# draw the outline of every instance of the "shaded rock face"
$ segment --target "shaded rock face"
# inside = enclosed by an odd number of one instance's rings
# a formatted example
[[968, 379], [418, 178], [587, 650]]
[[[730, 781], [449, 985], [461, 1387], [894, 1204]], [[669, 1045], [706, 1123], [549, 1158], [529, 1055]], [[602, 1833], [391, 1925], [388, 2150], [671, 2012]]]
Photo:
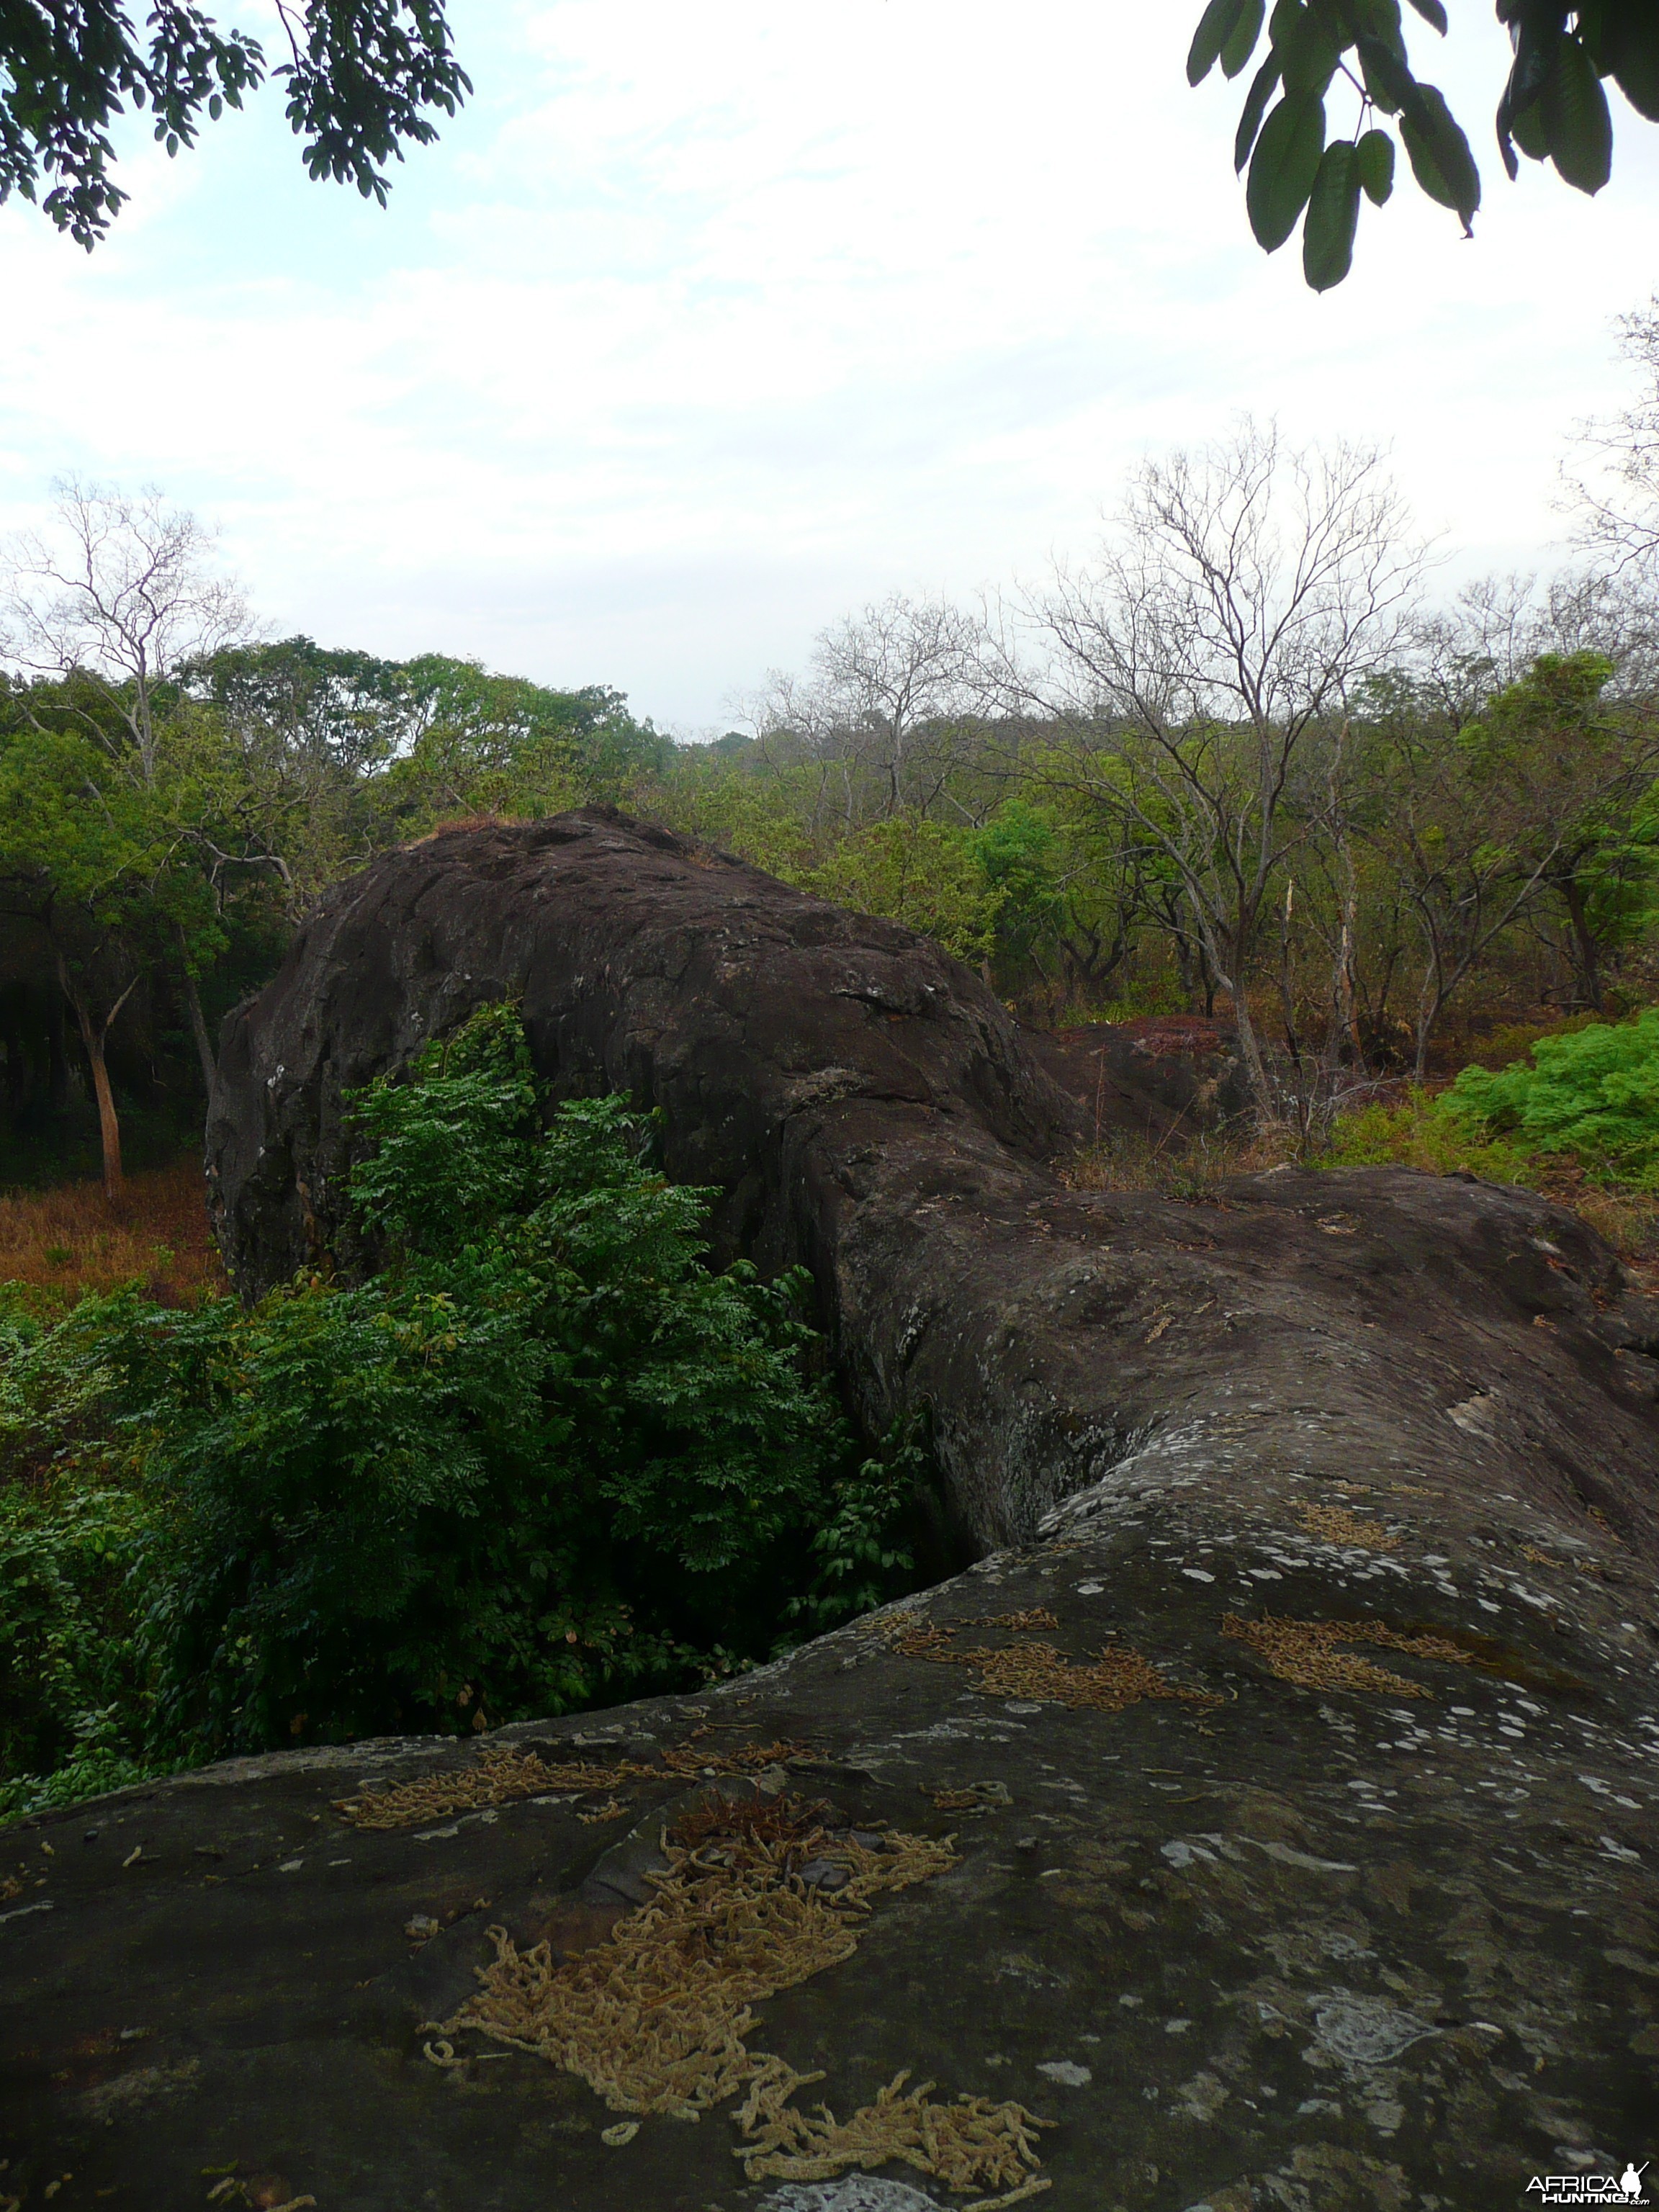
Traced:
[[1249, 1090], [1233, 1028], [1217, 1018], [1190, 1015], [1072, 1025], [1050, 1034], [1030, 1032], [1028, 1041], [1041, 1066], [1083, 1107], [1089, 1134], [1096, 1141], [1117, 1129], [1180, 1139], [1225, 1124], [1249, 1110]]
[[[951, 2179], [925, 2147], [868, 2172], [759, 2165], [734, 2093], [687, 2120], [618, 2112], [568, 2063], [451, 2021], [506, 1940], [583, 1959], [648, 1913], [665, 1828], [735, 1767], [764, 1796], [822, 1801], [828, 1841], [794, 1880], [832, 1911], [838, 1837], [955, 1837], [948, 1866], [873, 1897], [839, 1961], [754, 2001], [742, 2046], [824, 2078], [795, 2095], [847, 2119], [898, 2075], [1036, 2115], [1037, 2201], [1060, 2212], [1439, 2212], [1536, 2203], [1533, 2175], [1620, 2172], [1653, 2155], [1659, 2093], [1655, 1323], [1587, 1228], [1527, 1194], [1392, 1171], [1244, 1179], [1203, 1202], [1068, 1191], [1050, 1170], [1079, 1123], [1011, 1024], [966, 973], [904, 933], [842, 915], [676, 841], [592, 815], [434, 839], [336, 893], [270, 991], [229, 1028], [213, 1115], [217, 1200], [231, 1256], [250, 1288], [281, 1274], [338, 1224], [340, 1094], [503, 991], [521, 991], [539, 1066], [566, 1090], [618, 1086], [663, 1108], [672, 1171], [720, 1184], [726, 1245], [812, 1264], [849, 1385], [870, 1418], [930, 1406], [957, 1507], [987, 1556], [940, 1588], [705, 1695], [500, 1732], [484, 1749], [541, 1759], [492, 1802], [478, 1747], [401, 1741], [236, 1763], [20, 1824], [0, 1854], [0, 2188], [26, 2200], [156, 2206], [200, 2204], [230, 2165], [248, 2203], [611, 2212], [908, 2212], [1006, 2192]], [[337, 1801], [413, 1778], [426, 1812], [365, 1828]]]

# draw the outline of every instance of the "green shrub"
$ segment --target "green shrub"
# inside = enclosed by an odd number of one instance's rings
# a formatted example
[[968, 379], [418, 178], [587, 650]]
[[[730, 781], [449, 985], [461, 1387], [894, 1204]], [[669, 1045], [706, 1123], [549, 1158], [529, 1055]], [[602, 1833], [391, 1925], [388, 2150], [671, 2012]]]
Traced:
[[303, 1276], [246, 1310], [228, 1297], [181, 1312], [125, 1297], [87, 1301], [52, 1330], [17, 1321], [0, 1352], [0, 1435], [12, 1444], [0, 1554], [37, 1595], [0, 1650], [8, 1773], [107, 1774], [137, 1753], [161, 1764], [400, 1728], [457, 1731], [684, 1684], [735, 1667], [908, 1586], [909, 1555], [892, 1534], [918, 1470], [912, 1449], [859, 1466], [805, 1314], [805, 1271], [766, 1284], [745, 1262], [715, 1274], [704, 1263], [708, 1192], [670, 1185], [649, 1161], [650, 1124], [611, 1098], [565, 1104], [544, 1120], [517, 1017], [493, 1008], [355, 1103], [372, 1154], [354, 1175], [351, 1194], [377, 1261], [363, 1282]]
[[1010, 883], [988, 876], [977, 833], [903, 813], [848, 834], [815, 869], [794, 876], [805, 890], [864, 913], [890, 918], [930, 936], [951, 955], [975, 965], [989, 958], [995, 946], [998, 917], [1011, 892]]
[[1517, 1150], [1576, 1155], [1594, 1175], [1650, 1188], [1659, 1188], [1659, 1008], [1620, 1023], [1592, 1023], [1571, 1032], [1539, 1039], [1531, 1048], [1531, 1062], [1517, 1061], [1496, 1073], [1480, 1066], [1467, 1067], [1437, 1104], [1437, 1113], [1453, 1125], [1512, 1143]]
[[108, 1358], [108, 1338], [131, 1321], [136, 1300], [88, 1300], [70, 1319], [49, 1328], [33, 1320], [16, 1301], [0, 1307], [0, 1817], [138, 1778], [139, 1672], [127, 1582], [147, 1530], [145, 1502], [121, 1481], [100, 1436], [118, 1377]]

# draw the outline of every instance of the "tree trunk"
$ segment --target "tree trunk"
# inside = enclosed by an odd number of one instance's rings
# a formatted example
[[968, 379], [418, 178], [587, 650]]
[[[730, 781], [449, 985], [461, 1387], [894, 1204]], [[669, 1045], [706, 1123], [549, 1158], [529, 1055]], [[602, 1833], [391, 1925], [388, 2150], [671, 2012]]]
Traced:
[[1449, 993], [1440, 988], [1432, 968], [1425, 976], [1419, 999], [1415, 1029], [1415, 1051], [1413, 1080], [1420, 1085], [1425, 1079], [1428, 1053], [1432, 1031]]
[[1582, 890], [1575, 876], [1567, 875], [1561, 886], [1576, 944], [1585, 994], [1593, 1011], [1599, 1014], [1604, 1010], [1597, 945], [1589, 922]]
[[1231, 1001], [1240, 1054], [1262, 1127], [1273, 1126], [1279, 1120], [1278, 1109], [1243, 984], [1242, 961], [1223, 969], [1206, 919], [1200, 915], [1201, 945], [1212, 1005], [1213, 988], [1225, 992]]
[[1287, 879], [1281, 920], [1279, 988], [1287, 1051], [1299, 1069], [1302, 1054], [1301, 1043], [1297, 1026], [1291, 940], [1294, 884]]
[[103, 1183], [106, 1199], [112, 1203], [122, 1193], [124, 1183], [119, 1125], [104, 1055], [106, 1031], [99, 1030], [83, 1018], [81, 1028], [89, 1061], [99, 1115], [103, 1166]]
[[1224, 976], [1218, 980], [1231, 998], [1242, 1059], [1263, 1127], [1271, 1127], [1279, 1121], [1278, 1111], [1244, 992]]
[[206, 1095], [210, 1097], [214, 1079], [216, 1061], [195, 976], [189, 964], [182, 928], [176, 928], [175, 934], [180, 957], [184, 991]]
[[103, 1166], [103, 1183], [106, 1199], [112, 1203], [123, 1192], [124, 1180], [118, 1118], [106, 1067], [106, 1044], [111, 1027], [138, 981], [136, 975], [112, 1005], [100, 1024], [94, 1020], [89, 1005], [71, 987], [67, 964], [60, 952], [58, 962], [61, 989], [75, 1012], [89, 1065], [99, 1117]]

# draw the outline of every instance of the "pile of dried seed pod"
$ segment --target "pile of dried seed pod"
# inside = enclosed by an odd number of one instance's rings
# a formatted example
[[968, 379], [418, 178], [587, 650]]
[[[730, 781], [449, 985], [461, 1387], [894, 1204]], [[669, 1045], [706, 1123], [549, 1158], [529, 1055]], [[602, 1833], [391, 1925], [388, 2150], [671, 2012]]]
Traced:
[[1380, 1553], [1392, 1553], [1401, 1548], [1401, 1538], [1387, 1530], [1379, 1522], [1357, 1515], [1342, 1507], [1317, 1504], [1304, 1504], [1294, 1509], [1306, 1532], [1322, 1541], [1340, 1547], [1360, 1547]]
[[647, 1777], [655, 1770], [626, 1760], [607, 1765], [587, 1762], [549, 1763], [533, 1753], [486, 1741], [475, 1765], [458, 1770], [444, 1771], [337, 1802], [335, 1808], [349, 1824], [363, 1829], [390, 1829], [547, 1793], [581, 1794], [611, 1790], [618, 1781]]
[[1377, 1622], [1305, 1621], [1265, 1616], [1250, 1621], [1228, 1613], [1222, 1621], [1224, 1632], [1256, 1651], [1274, 1675], [1303, 1688], [1382, 1692], [1408, 1698], [1430, 1698], [1429, 1689], [1368, 1660], [1340, 1650], [1340, 1645], [1358, 1644], [1394, 1650], [1415, 1657], [1467, 1667], [1473, 1663], [1469, 1654], [1447, 1639], [1426, 1634], [1409, 1635]]
[[427, 2046], [434, 2064], [453, 2063], [452, 2036], [470, 2030], [541, 2057], [586, 2081], [615, 2111], [693, 2117], [739, 2091], [760, 2063], [745, 2047], [755, 2002], [852, 1955], [872, 1896], [933, 1877], [957, 1863], [951, 1841], [898, 1833], [882, 1837], [831, 1833], [820, 1825], [821, 1808], [787, 1799], [726, 1801], [690, 1814], [678, 1831], [664, 1837], [666, 1871], [651, 1877], [657, 1896], [618, 1923], [604, 1942], [568, 1959], [556, 1960], [546, 1942], [522, 1953], [501, 1928], [489, 1930], [495, 1958], [478, 1971], [479, 1991], [436, 2030], [442, 2040]]
[[986, 2188], [1017, 2191], [1013, 2202], [1038, 2192], [1031, 2185], [1038, 2160], [1036, 2130], [1054, 2122], [1039, 2120], [1018, 2103], [963, 2096], [947, 2105], [931, 2100], [932, 2081], [907, 2091], [908, 2069], [843, 2124], [823, 2104], [806, 2113], [789, 2102], [798, 2090], [823, 2078], [820, 2072], [799, 2073], [774, 2056], [759, 2064], [736, 2118], [747, 2141], [738, 2150], [748, 2178], [805, 2183], [830, 2179], [854, 2166], [872, 2169], [901, 2161], [959, 2191]]
[[[838, 1832], [825, 1826], [826, 1807], [781, 1796], [735, 1799], [715, 1795], [688, 1808], [662, 1839], [666, 1870], [651, 1877], [658, 1894], [590, 1949], [556, 1961], [547, 1942], [521, 1953], [501, 1928], [489, 1930], [495, 1958], [478, 1972], [480, 1991], [438, 2027], [426, 2055], [437, 2066], [461, 2065], [450, 2039], [469, 2030], [544, 2058], [584, 2078], [614, 2110], [690, 2118], [748, 2087], [735, 2117], [746, 2141], [737, 2150], [750, 2179], [815, 2180], [902, 2161], [958, 2191], [1000, 2190], [964, 2212], [993, 2212], [1039, 2194], [1050, 2185], [1036, 2172], [1037, 2120], [1021, 2106], [965, 2096], [949, 2105], [932, 2101], [932, 2082], [908, 2091], [905, 2072], [843, 2124], [822, 2106], [804, 2114], [788, 2102], [796, 2089], [822, 2076], [799, 2074], [780, 2057], [748, 2050], [754, 2003], [852, 1955], [872, 1897], [940, 1874], [957, 1862], [951, 1838]], [[621, 2126], [605, 2139], [623, 2145]]]
[[[541, 1795], [584, 1795], [614, 1792], [618, 1784], [668, 1777], [683, 1779], [695, 1774], [745, 1774], [805, 1756], [806, 1747], [790, 1740], [719, 1749], [702, 1741], [710, 1731], [705, 1727], [695, 1730], [684, 1744], [665, 1750], [657, 1766], [624, 1759], [605, 1764], [589, 1760], [555, 1761], [501, 1744], [484, 1742], [476, 1764], [456, 1770], [447, 1770], [336, 1802], [335, 1808], [351, 1825], [364, 1829], [391, 1829]], [[623, 1808], [611, 1796], [611, 1810], [590, 1809], [581, 1819], [612, 1819]]]

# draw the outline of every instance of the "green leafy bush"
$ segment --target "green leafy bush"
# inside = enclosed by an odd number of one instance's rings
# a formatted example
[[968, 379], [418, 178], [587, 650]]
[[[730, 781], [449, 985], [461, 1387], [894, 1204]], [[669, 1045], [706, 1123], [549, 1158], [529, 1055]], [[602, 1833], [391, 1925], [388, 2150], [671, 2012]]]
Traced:
[[1597, 1023], [1536, 1041], [1530, 1057], [1495, 1072], [1479, 1066], [1466, 1068], [1437, 1105], [1439, 1115], [1455, 1125], [1540, 1153], [1574, 1153], [1593, 1173], [1650, 1188], [1659, 1188], [1659, 1008], [1620, 1023]]
[[975, 965], [989, 957], [995, 946], [998, 915], [1009, 896], [1009, 885], [988, 875], [975, 833], [910, 814], [899, 814], [848, 834], [817, 866], [794, 878], [813, 893], [869, 914], [890, 918], [932, 936], [948, 953]]
[[87, 1301], [54, 1329], [17, 1321], [0, 1352], [0, 1427], [15, 1460], [0, 1522], [0, 1566], [34, 1594], [0, 1647], [7, 1771], [48, 1772], [54, 1759], [99, 1772], [136, 1753], [162, 1763], [398, 1728], [453, 1731], [679, 1685], [750, 1660], [908, 1586], [910, 1556], [893, 1534], [920, 1467], [914, 1447], [859, 1466], [805, 1314], [804, 1271], [766, 1283], [744, 1262], [716, 1274], [704, 1264], [708, 1192], [669, 1184], [649, 1160], [650, 1125], [614, 1098], [567, 1103], [544, 1120], [517, 1016], [493, 1008], [355, 1103], [371, 1152], [351, 1186], [377, 1263], [362, 1282], [303, 1276], [246, 1310], [226, 1297], [181, 1312], [126, 1297]]
[[131, 1319], [135, 1300], [88, 1300], [66, 1322], [44, 1328], [15, 1302], [0, 1308], [0, 1815], [28, 1811], [135, 1779], [143, 1770], [134, 1755], [139, 1670], [127, 1591], [128, 1577], [147, 1528], [143, 1499], [116, 1480], [99, 1437], [118, 1376], [107, 1356], [108, 1339]]

